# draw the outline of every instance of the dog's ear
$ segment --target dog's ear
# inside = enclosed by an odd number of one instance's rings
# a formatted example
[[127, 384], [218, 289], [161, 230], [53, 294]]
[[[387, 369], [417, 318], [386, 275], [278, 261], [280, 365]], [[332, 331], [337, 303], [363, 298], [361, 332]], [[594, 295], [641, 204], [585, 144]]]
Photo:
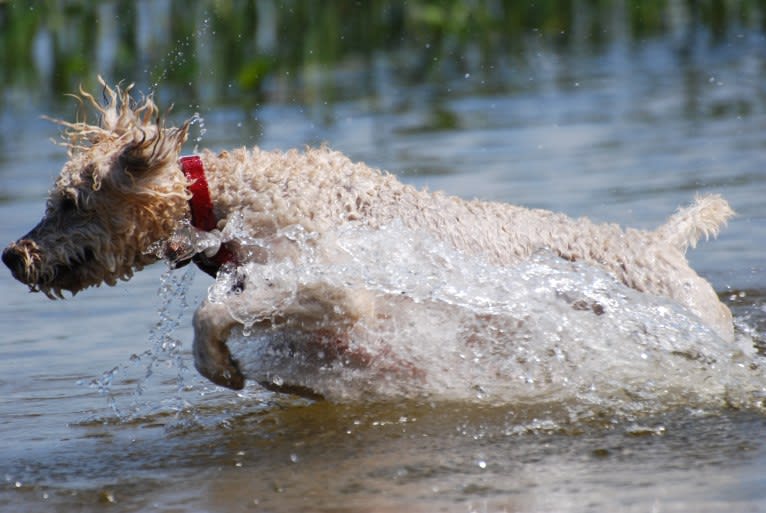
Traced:
[[123, 147], [118, 158], [120, 168], [134, 177], [136, 177], [161, 168], [170, 162], [178, 159], [182, 147], [188, 136], [189, 123], [187, 122], [179, 128], [165, 128], [160, 125], [146, 129], [137, 127], [135, 138]]
[[180, 127], [175, 127], [168, 130], [168, 137], [172, 142], [172, 143], [179, 154], [183, 145], [187, 141], [188, 137], [189, 130], [191, 123], [191, 119], [189, 119]]
[[151, 155], [147, 153], [147, 148], [144, 142], [140, 141], [135, 141], [126, 145], [122, 150], [118, 158], [120, 168], [125, 171], [132, 174], [144, 174], [150, 167], [151, 159]]

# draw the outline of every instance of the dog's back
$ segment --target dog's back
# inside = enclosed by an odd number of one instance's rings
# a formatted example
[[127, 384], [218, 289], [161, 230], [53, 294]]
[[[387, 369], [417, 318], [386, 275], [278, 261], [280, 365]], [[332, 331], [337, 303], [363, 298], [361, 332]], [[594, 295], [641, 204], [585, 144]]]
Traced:
[[711, 285], [690, 267], [684, 254], [688, 247], [694, 247], [699, 239], [716, 235], [733, 211], [719, 195], [700, 196], [692, 206], [680, 210], [656, 231], [624, 229], [615, 224], [595, 223], [586, 218], [570, 218], [564, 214], [494, 202], [470, 201], [440, 193], [420, 190], [400, 182], [395, 178], [326, 148], [284, 153], [256, 150], [229, 156], [246, 165], [243, 179], [254, 181], [243, 188], [253, 191], [243, 195], [242, 187], [233, 186], [239, 193], [227, 195], [242, 202], [251, 219], [247, 222], [255, 229], [262, 229], [263, 223], [256, 219], [258, 210], [278, 227], [297, 223], [320, 236], [340, 224], [352, 222], [375, 228], [399, 220], [411, 229], [424, 230], [461, 251], [482, 255], [495, 265], [515, 265], [537, 251], [549, 251], [571, 261], [582, 261], [601, 267], [629, 286], [640, 291], [671, 298], [697, 315], [726, 340], [734, 338], [730, 312], [719, 300]]

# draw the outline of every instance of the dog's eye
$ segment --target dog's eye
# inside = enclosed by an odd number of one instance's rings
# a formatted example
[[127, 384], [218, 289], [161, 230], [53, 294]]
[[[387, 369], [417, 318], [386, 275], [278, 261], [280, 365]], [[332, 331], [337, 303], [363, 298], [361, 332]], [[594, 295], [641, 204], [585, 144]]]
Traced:
[[72, 212], [77, 209], [77, 205], [74, 199], [70, 197], [65, 197], [60, 201], [59, 207], [62, 212]]

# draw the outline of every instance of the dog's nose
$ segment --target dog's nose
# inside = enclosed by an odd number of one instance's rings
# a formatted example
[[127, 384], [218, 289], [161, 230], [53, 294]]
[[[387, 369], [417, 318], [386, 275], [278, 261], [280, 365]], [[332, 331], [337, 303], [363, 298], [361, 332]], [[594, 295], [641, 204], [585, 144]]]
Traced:
[[2, 261], [12, 272], [16, 273], [23, 263], [23, 258], [20, 252], [12, 245], [5, 248], [2, 254]]

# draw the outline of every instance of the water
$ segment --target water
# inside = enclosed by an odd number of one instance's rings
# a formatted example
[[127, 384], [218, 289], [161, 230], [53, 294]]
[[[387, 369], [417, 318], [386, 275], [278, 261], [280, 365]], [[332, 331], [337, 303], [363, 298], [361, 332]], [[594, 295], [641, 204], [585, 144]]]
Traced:
[[[289, 292], [298, 283], [340, 284], [345, 279], [361, 280], [397, 320], [398, 326], [368, 326], [364, 339], [372, 350], [385, 329], [391, 357], [411, 359], [419, 370], [386, 383], [390, 361], [363, 373], [337, 367], [320, 376], [264, 356], [262, 344], [279, 344], [279, 337], [260, 337], [254, 328], [233, 342], [254, 377], [308, 380], [334, 401], [315, 402], [272, 394], [252, 385], [239, 393], [218, 389], [198, 377], [191, 364], [191, 312], [215, 282], [201, 273], [179, 271], [168, 277], [160, 264], [115, 287], [87, 290], [71, 300], [51, 302], [0, 273], [2, 336], [0, 340], [0, 505], [2, 511], [693, 511], [766, 511], [766, 447], [763, 442], [764, 334], [766, 330], [766, 224], [762, 199], [766, 193], [762, 134], [765, 127], [763, 37], [748, 32], [692, 61], [680, 61], [666, 40], [647, 39], [627, 47], [617, 42], [602, 53], [561, 56], [542, 48], [517, 67], [462, 71], [440, 82], [411, 80], [398, 72], [408, 59], [387, 53], [371, 69], [338, 65], [328, 80], [338, 81], [338, 96], [328, 105], [321, 99], [275, 95], [252, 113], [245, 106], [173, 98], [205, 120], [200, 146], [224, 148], [247, 144], [286, 148], [324, 141], [355, 158], [397, 173], [407, 182], [460, 195], [538, 207], [651, 229], [698, 192], [720, 192], [739, 214], [718, 238], [690, 252], [691, 264], [709, 280], [736, 315], [737, 342], [727, 347], [674, 305], [629, 291], [595, 269], [540, 256], [512, 269], [491, 268], [394, 224], [379, 233], [340, 233], [350, 256], [346, 269], [303, 265], [259, 269], [250, 279], [287, 276], [278, 292]], [[37, 117], [39, 113], [71, 117], [71, 110], [9, 91], [0, 110], [0, 239], [8, 241], [26, 232], [42, 214], [45, 193], [65, 159], [64, 150], [46, 142], [57, 130]], [[506, 345], [497, 334], [522, 318], [533, 319], [522, 327], [525, 344]], [[398, 309], [389, 299], [403, 287], [413, 305]], [[605, 314], [571, 308], [574, 304], [603, 305]], [[475, 343], [470, 352], [461, 347], [466, 329]], [[653, 337], [635, 336], [638, 324], [649, 326]], [[400, 258], [375, 259], [383, 250]]]
[[[344, 227], [321, 238], [290, 228], [278, 235], [295, 241], [302, 255], [295, 260], [246, 265], [236, 271], [220, 273], [208, 296], [211, 301], [222, 304], [242, 326], [229, 346], [243, 373], [254, 381], [303, 387], [334, 401], [426, 398], [507, 404], [557, 403], [570, 420], [581, 414], [650, 412], [676, 405], [732, 404], [758, 408], [766, 397], [766, 378], [752, 338], [742, 334], [734, 344], [725, 342], [693, 315], [669, 300], [638, 293], [590, 264], [566, 261], [542, 250], [517, 266], [492, 266], [484, 258], [461, 253], [428, 235], [397, 222], [374, 230], [356, 226]], [[305, 328], [308, 307], [329, 296], [333, 309]], [[319, 254], [336, 255], [329, 265]], [[259, 244], [262, 255], [268, 243]]]

